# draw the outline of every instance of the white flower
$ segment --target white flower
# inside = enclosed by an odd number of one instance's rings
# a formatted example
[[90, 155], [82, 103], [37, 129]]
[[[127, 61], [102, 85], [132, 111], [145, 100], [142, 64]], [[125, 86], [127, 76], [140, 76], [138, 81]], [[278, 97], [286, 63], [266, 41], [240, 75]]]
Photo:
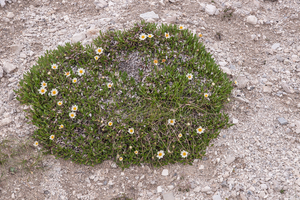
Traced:
[[186, 158], [188, 154], [188, 152], [184, 150], [182, 151], [181, 152], [181, 156], [184, 158]]
[[148, 38], [152, 38], [154, 35], [152, 34], [148, 34]]
[[58, 90], [56, 89], [52, 89], [51, 91], [51, 95], [54, 96], [56, 96], [58, 94]]
[[129, 128], [128, 131], [131, 135], [132, 134], [134, 133], [134, 128]]
[[108, 124], [108, 126], [112, 126], [113, 124], [113, 122], [109, 121]]
[[41, 87], [45, 87], [43, 88], [47, 87], [47, 83], [44, 81], [41, 83]]
[[208, 93], [204, 93], [204, 97], [207, 98], [208, 98], [209, 94]]
[[120, 156], [119, 161], [123, 161], [123, 157], [121, 157]]
[[230, 98], [227, 98], [228, 101], [230, 101]]
[[181, 132], [179, 135], [178, 133], [178, 137], [181, 138], [182, 136]]
[[72, 81], [73, 83], [77, 83], [77, 78], [73, 78]]
[[139, 37], [140, 40], [145, 40], [147, 37], [143, 32]]
[[65, 128], [64, 127], [64, 125], [62, 123], [59, 127], [59, 129]]
[[36, 147], [37, 147], [39, 143], [36, 141], [35, 141], [33, 145]]
[[169, 33], [165, 33], [165, 37], [167, 38], [171, 38], [170, 37]]
[[215, 83], [212, 83], [212, 86], [215, 86]]
[[77, 111], [78, 110], [78, 106], [77, 105], [73, 105], [71, 109], [73, 111]]
[[53, 135], [52, 134], [49, 138], [51, 139], [49, 140], [52, 140], [56, 137]]
[[47, 90], [43, 87], [39, 89], [39, 93], [43, 95], [44, 94], [45, 94]]
[[236, 80], [234, 81], [235, 85], [238, 85], [238, 82]]
[[184, 26], [183, 25], [179, 25], [179, 30], [183, 30], [184, 28]]
[[103, 49], [101, 47], [96, 49], [96, 53], [100, 55], [101, 54], [103, 53]]
[[137, 155], [138, 153], [137, 149], [136, 151], [133, 152]]
[[165, 154], [163, 150], [161, 150], [157, 152], [157, 158], [161, 159], [161, 157], [162, 159]]
[[51, 65], [52, 69], [57, 69], [58, 68], [57, 64], [53, 64]]
[[59, 101], [57, 102], [58, 106], [60, 106], [64, 103], [61, 101]]
[[199, 134], [203, 133], [205, 129], [200, 126], [200, 127], [197, 128], [197, 133]]
[[71, 112], [70, 114], [69, 112], [69, 115], [71, 118], [75, 118], [76, 117], [76, 113], [75, 112]]
[[192, 80], [193, 76], [191, 73], [189, 73], [186, 75], [189, 80]]
[[70, 72], [65, 72], [65, 76], [68, 77], [70, 76]]
[[107, 83], [107, 87], [110, 88], [112, 87], [113, 83]]
[[175, 119], [168, 119], [168, 124], [173, 125], [175, 124]]
[[99, 56], [95, 56], [94, 59], [97, 61], [99, 58]]
[[85, 70], [83, 68], [79, 68], [77, 71], [78, 75], [81, 76], [85, 73]]

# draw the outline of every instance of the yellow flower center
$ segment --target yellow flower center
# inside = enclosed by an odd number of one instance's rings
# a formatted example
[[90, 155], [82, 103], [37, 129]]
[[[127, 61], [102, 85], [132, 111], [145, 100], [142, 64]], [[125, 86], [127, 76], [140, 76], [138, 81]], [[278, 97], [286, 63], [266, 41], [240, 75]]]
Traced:
[[199, 37], [202, 37], [202, 34], [199, 34]]
[[73, 81], [74, 83], [78, 81], [76, 80], [75, 78]]
[[144, 35], [141, 36], [144, 40], [145, 36]]
[[155, 65], [157, 63], [159, 62], [156, 60], [154, 60]]
[[180, 25], [180, 29], [183, 29], [182, 25], [181, 27]]
[[110, 127], [112, 124], [113, 123], [109, 123]]
[[197, 130], [200, 132], [202, 132], [202, 129], [200, 128]]
[[43, 89], [41, 89], [42, 94], [45, 90]]
[[183, 152], [183, 156], [186, 156], [186, 152]]
[[189, 77], [190, 78], [191, 78], [190, 74]]
[[51, 92], [54, 94], [56, 94], [56, 91]]
[[38, 145], [38, 142], [36, 142], [35, 145]]
[[166, 60], [167, 59], [162, 59], [162, 62], [165, 62]]
[[158, 155], [159, 155], [160, 158], [162, 155], [161, 151]]
[[153, 36], [151, 35], [147, 36], [150, 38]]
[[82, 69], [81, 71], [80, 69], [80, 73], [83, 73]]
[[102, 50], [100, 49], [98, 49], [99, 54]]
[[71, 117], [74, 117], [74, 114], [71, 114]]
[[130, 131], [131, 132], [133, 132], [132, 128]]
[[46, 86], [46, 83], [43, 83], [43, 86]]
[[173, 120], [171, 120], [170, 123], [173, 123]]

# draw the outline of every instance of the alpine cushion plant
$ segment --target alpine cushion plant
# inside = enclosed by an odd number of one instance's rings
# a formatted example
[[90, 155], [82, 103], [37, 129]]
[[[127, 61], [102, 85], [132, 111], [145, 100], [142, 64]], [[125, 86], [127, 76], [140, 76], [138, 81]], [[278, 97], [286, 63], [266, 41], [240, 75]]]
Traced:
[[194, 159], [202, 157], [211, 139], [218, 137], [220, 129], [230, 126], [228, 122], [228, 116], [221, 111], [229, 96], [234, 84], [229, 80], [226, 74], [221, 71], [203, 45], [199, 36], [192, 34], [187, 28], [180, 28], [175, 25], [159, 25], [143, 22], [124, 32], [119, 31], [102, 33], [94, 40], [92, 45], [84, 47], [79, 43], [60, 46], [55, 50], [46, 52], [37, 62], [19, 83], [20, 87], [16, 92], [18, 100], [23, 104], [32, 105], [33, 109], [28, 111], [33, 123], [37, 128], [33, 135], [34, 140], [48, 153], [83, 164], [92, 165], [112, 158], [120, 167], [124, 168], [142, 163], [149, 163], [156, 167], [178, 162], [191, 164]]

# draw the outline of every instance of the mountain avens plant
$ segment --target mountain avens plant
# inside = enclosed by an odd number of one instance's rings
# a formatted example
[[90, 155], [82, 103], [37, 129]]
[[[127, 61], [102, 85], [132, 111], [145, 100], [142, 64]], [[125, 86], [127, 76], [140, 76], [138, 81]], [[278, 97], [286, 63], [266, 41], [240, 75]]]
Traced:
[[202, 157], [211, 139], [216, 138], [222, 128], [230, 127], [228, 116], [221, 111], [231, 92], [233, 84], [226, 75], [220, 69], [201, 42], [202, 35], [195, 35], [182, 26], [170, 25], [159, 25], [143, 22], [126, 31], [108, 31], [94, 40], [92, 45], [84, 47], [79, 43], [60, 46], [55, 50], [46, 52], [23, 78], [20, 82], [20, 88], [16, 92], [18, 100], [23, 104], [31, 105], [32, 109], [28, 111], [33, 124], [37, 127], [33, 135], [35, 141], [34, 146], [42, 146], [44, 151], [75, 162], [88, 165], [93, 165], [109, 159], [114, 160], [122, 169], [142, 163], [149, 163], [156, 167], [178, 162], [191, 164], [193, 160]]

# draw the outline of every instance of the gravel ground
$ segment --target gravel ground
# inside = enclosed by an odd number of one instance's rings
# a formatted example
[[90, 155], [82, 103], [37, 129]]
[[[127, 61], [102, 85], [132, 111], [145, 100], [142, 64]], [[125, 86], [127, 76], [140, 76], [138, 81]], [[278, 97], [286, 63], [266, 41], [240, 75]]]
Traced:
[[[13, 138], [16, 143], [26, 140], [33, 132], [34, 126], [27, 124], [26, 113], [22, 110], [31, 108], [19, 104], [13, 93], [24, 73], [34, 64], [36, 59], [46, 51], [68, 42], [80, 41], [84, 44], [89, 44], [99, 31], [124, 29], [132, 27], [134, 23], [142, 20], [141, 16], [152, 22], [182, 24], [197, 33], [201, 32], [203, 36], [202, 40], [221, 67], [223, 71], [231, 75], [232, 79], [238, 81], [238, 85], [232, 93], [231, 102], [224, 108], [235, 125], [226, 130], [222, 130], [218, 138], [213, 141], [214, 147], [207, 147], [207, 153], [203, 160], [195, 160], [191, 167], [178, 164], [169, 165], [159, 169], [146, 166], [134, 166], [123, 171], [110, 160], [94, 167], [79, 166], [63, 159], [56, 159], [52, 156], [44, 156], [40, 162], [42, 169], [35, 168], [23, 173], [20, 166], [15, 174], [9, 172], [9, 165], [0, 166], [0, 200], [21, 199], [50, 199], [82, 199], [80, 200], [99, 199], [108, 200], [124, 195], [132, 199], [142, 200], [146, 199], [163, 200], [199, 199], [208, 200], [256, 200], [260, 199], [275, 200], [300, 200], [300, 120], [299, 116], [300, 68], [300, 0], [287, 1], [275, 0], [212, 1], [172, 0], [151, 1], [117, 0], [61, 0], [0, 0], [0, 65], [0, 142]], [[31, 148], [29, 155], [19, 154], [25, 158], [36, 154], [38, 150]]]

